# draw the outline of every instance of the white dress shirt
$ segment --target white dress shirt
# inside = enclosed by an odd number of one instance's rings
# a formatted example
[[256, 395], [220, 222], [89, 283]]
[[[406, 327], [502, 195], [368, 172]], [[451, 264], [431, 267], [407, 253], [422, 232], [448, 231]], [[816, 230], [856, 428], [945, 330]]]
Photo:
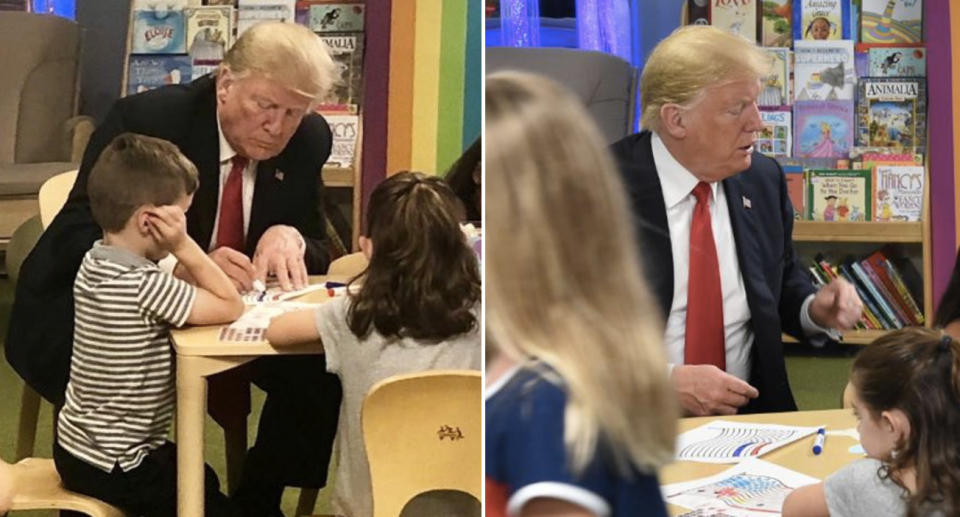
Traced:
[[[232, 158], [238, 155], [226, 139], [223, 133], [218, 114], [217, 121], [219, 140], [219, 154], [220, 170], [218, 196], [217, 210], [210, 242], [207, 247], [208, 251], [212, 251], [216, 245], [219, 224], [220, 206], [224, 187], [232, 168]], [[256, 161], [250, 160], [242, 173], [242, 199], [244, 236], [246, 237], [249, 225], [250, 216], [255, 184], [257, 165]]]

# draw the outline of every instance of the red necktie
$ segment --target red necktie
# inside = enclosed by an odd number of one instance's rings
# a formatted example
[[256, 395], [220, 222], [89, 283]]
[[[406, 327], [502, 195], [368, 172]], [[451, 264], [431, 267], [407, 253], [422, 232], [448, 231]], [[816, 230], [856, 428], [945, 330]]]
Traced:
[[232, 157], [232, 168], [223, 188], [220, 204], [218, 229], [215, 248], [228, 247], [243, 252], [245, 243], [243, 221], [242, 182], [242, 174], [249, 161], [247, 158], [239, 156]]
[[697, 200], [691, 224], [685, 343], [685, 364], [712, 364], [725, 371], [725, 339], [723, 319], [723, 300], [716, 247], [712, 232], [709, 205], [711, 188], [709, 184], [700, 181], [692, 192]]

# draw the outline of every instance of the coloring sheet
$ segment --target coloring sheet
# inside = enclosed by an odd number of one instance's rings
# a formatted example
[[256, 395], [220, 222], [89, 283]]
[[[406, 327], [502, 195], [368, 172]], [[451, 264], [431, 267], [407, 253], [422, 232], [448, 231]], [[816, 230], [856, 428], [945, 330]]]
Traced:
[[[243, 295], [243, 300], [246, 305], [255, 305], [263, 303], [277, 302], [291, 299], [313, 291], [329, 289], [330, 291], [328, 294], [332, 297], [344, 291], [326, 283], [312, 284], [298, 290], [284, 291], [276, 281], [272, 281], [266, 285], [266, 291], [260, 292], [255, 289], [250, 291]], [[335, 285], [340, 286], [340, 284]]]
[[256, 342], [263, 341], [265, 332], [271, 319], [284, 313], [298, 310], [315, 308], [318, 304], [313, 304], [294, 302], [274, 302], [258, 304], [246, 312], [238, 319], [228, 326], [222, 328], [219, 335], [219, 341], [240, 342]]
[[717, 420], [683, 433], [677, 438], [676, 453], [676, 461], [693, 461], [709, 463], [736, 463], [752, 457], [759, 456], [816, 432], [818, 427], [804, 427], [767, 424], [744, 423], [722, 420]]
[[692, 510], [681, 515], [685, 517], [702, 516], [762, 516], [779, 515], [785, 498], [793, 490], [802, 486], [819, 482], [820, 480], [756, 458], [751, 458], [716, 475], [691, 481], [662, 486], [661, 489], [666, 502]]

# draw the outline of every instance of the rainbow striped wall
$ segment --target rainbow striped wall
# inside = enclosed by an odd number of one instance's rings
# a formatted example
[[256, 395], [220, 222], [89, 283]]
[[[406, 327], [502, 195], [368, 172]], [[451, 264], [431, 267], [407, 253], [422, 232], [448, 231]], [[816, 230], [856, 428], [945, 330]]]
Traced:
[[924, 5], [925, 38], [928, 51], [928, 141], [930, 180], [930, 206], [933, 278], [933, 299], [935, 304], [939, 300], [949, 280], [956, 255], [957, 245], [960, 240], [960, 213], [958, 209], [957, 188], [960, 183], [960, 100], [954, 97], [954, 88], [960, 87], [960, 4], [946, 0], [927, 0]]
[[363, 125], [362, 185], [364, 206], [374, 186], [387, 175], [403, 170], [414, 170], [442, 174], [479, 135], [481, 128], [480, 100], [481, 52], [480, 28], [482, 4], [480, 0], [367, 0], [364, 116]]

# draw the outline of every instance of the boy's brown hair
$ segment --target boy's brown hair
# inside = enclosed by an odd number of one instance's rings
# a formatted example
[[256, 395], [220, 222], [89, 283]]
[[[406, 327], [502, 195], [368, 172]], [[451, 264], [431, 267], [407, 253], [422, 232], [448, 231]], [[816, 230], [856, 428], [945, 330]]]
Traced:
[[113, 139], [102, 152], [92, 169], [88, 179], [87, 189], [93, 218], [104, 231], [117, 232], [123, 229], [129, 219], [138, 208], [147, 204], [162, 206], [176, 203], [181, 196], [193, 194], [196, 190], [199, 182], [197, 169], [193, 163], [181, 153], [175, 145], [165, 140], [132, 133], [122, 133]]

